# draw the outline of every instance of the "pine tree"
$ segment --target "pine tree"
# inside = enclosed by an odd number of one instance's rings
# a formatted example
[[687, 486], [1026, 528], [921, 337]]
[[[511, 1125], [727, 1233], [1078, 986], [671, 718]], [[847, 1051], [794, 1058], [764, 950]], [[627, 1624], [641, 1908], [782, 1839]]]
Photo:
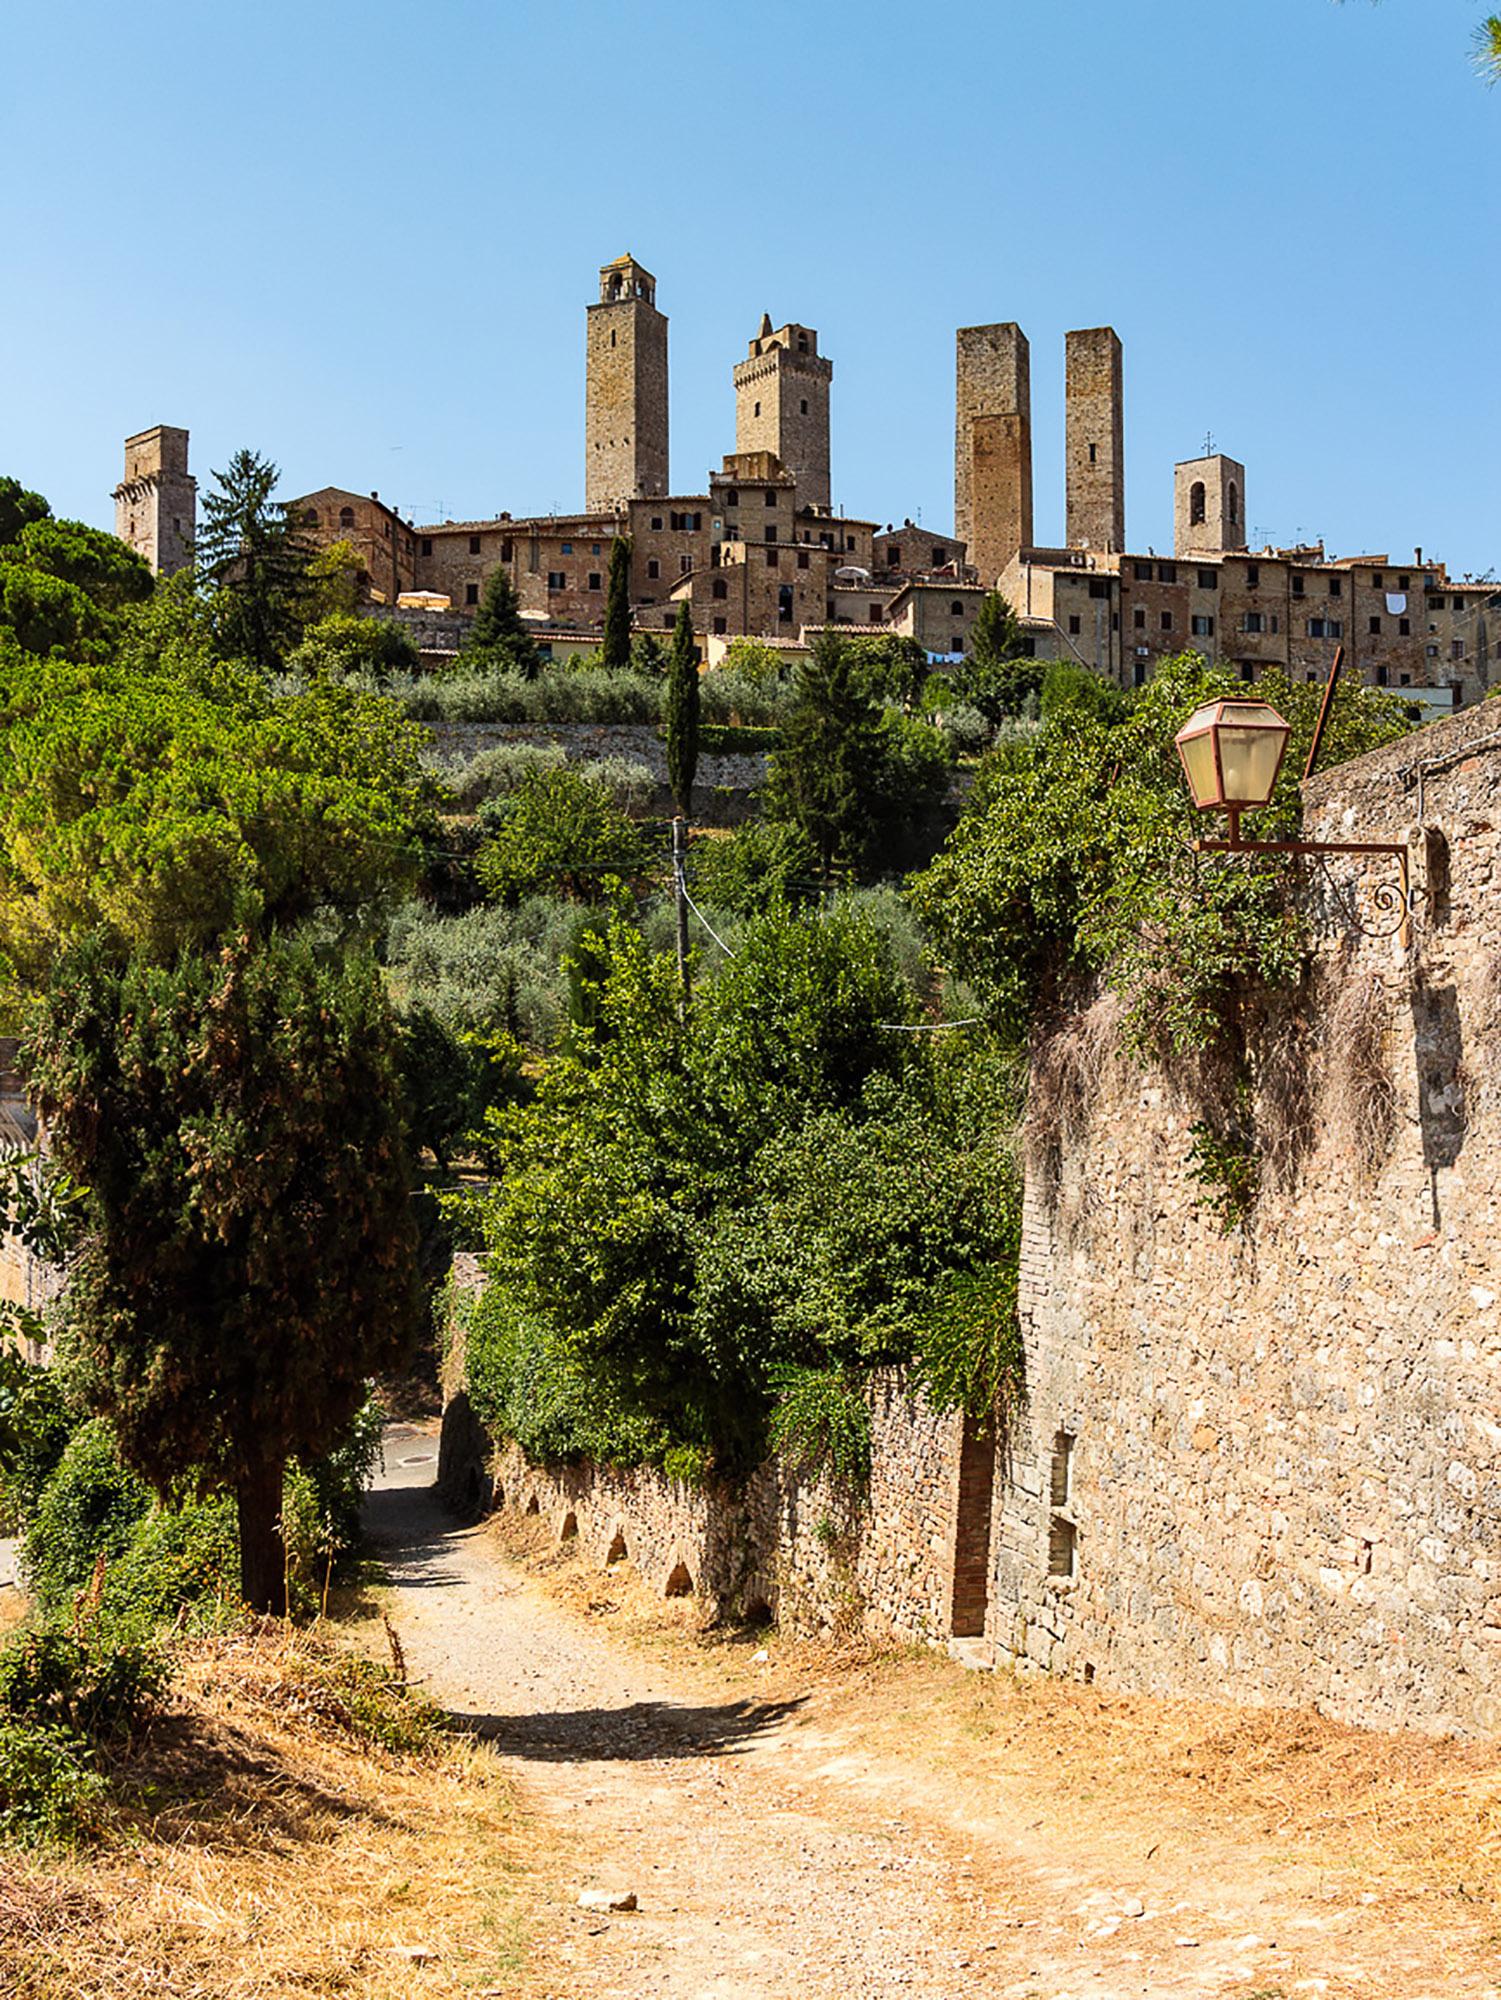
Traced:
[[1022, 634], [1015, 612], [999, 591], [991, 591], [982, 602], [970, 634], [969, 656], [981, 666], [991, 667], [1017, 658], [1022, 652]]
[[631, 545], [628, 538], [616, 536], [611, 545], [601, 658], [603, 666], [611, 670], [626, 671], [631, 665]]
[[530, 680], [540, 669], [540, 657], [536, 644], [521, 617], [518, 594], [505, 566], [497, 566], [488, 577], [463, 650], [469, 663], [521, 674]]
[[668, 775], [678, 810], [685, 818], [691, 816], [692, 789], [697, 766], [700, 707], [700, 686], [697, 647], [694, 638], [690, 607], [686, 599], [681, 603], [674, 631], [667, 686], [665, 716]]
[[826, 878], [838, 863], [852, 865], [863, 856], [876, 829], [882, 762], [880, 715], [860, 673], [836, 633], [825, 629], [798, 675], [794, 708], [772, 760], [771, 806], [776, 814], [797, 823], [815, 847]]
[[272, 498], [280, 470], [268, 459], [241, 448], [223, 472], [213, 472], [215, 486], [206, 496], [194, 553], [202, 576], [220, 590], [218, 606], [224, 651], [270, 670], [278, 669], [299, 636], [308, 592], [308, 568], [313, 551], [294, 525], [286, 504]]
[[951, 677], [957, 693], [993, 722], [1020, 713], [1025, 702], [1040, 692], [1044, 665], [1024, 653], [1025, 639], [1013, 608], [999, 591], [991, 591], [984, 599], [971, 630], [968, 657]]

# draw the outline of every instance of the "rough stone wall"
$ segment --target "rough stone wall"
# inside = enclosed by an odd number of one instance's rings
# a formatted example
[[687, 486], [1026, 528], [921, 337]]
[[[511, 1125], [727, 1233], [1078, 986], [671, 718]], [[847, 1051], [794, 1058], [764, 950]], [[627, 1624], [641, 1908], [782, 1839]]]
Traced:
[[1069, 546], [1116, 552], [1125, 548], [1122, 347], [1113, 327], [1069, 331], [1066, 336], [1066, 539]]
[[749, 357], [734, 368], [737, 454], [765, 450], [774, 453], [796, 481], [799, 504], [829, 507], [831, 495], [829, 408], [833, 362], [818, 353], [816, 331], [792, 323], [752, 342]]
[[112, 496], [116, 504], [116, 536], [142, 556], [156, 574], [172, 575], [187, 566], [196, 529], [196, 481], [188, 471], [189, 431], [171, 426], [157, 426], [125, 440], [124, 475]]
[[603, 1570], [628, 1559], [638, 1576], [664, 1596], [697, 1595], [725, 1617], [775, 1617], [784, 1630], [808, 1637], [862, 1632], [875, 1637], [941, 1644], [952, 1630], [955, 1587], [953, 1558], [961, 1418], [937, 1414], [896, 1372], [877, 1377], [871, 1385], [872, 1475], [868, 1494], [857, 1500], [823, 1478], [807, 1478], [772, 1460], [741, 1486], [684, 1484], [650, 1468], [532, 1465], [513, 1442], [496, 1447], [474, 1417], [463, 1383], [462, 1335], [453, 1336], [447, 1358], [440, 1486], [451, 1503], [470, 1514], [494, 1509], [538, 1518], [559, 1542], [574, 1541]]
[[1187, 1171], [1199, 1090], [1120, 1059], [1102, 1014], [1069, 1025], [1078, 1116], [1053, 1118], [1033, 1093], [1038, 1142], [1029, 1165], [1021, 1291], [1029, 1397], [1009, 1440], [1009, 1476], [994, 1524], [989, 1632], [1000, 1656], [1117, 1686], [1321, 1708], [1348, 1719], [1487, 1733], [1501, 1724], [1501, 1179], [1501, 718], [1482, 706], [1315, 780], [1307, 792], [1311, 837], [1400, 840], [1411, 832], [1423, 902], [1410, 951], [1349, 932], [1344, 905], [1395, 879], [1394, 860], [1338, 861], [1312, 984], [1293, 1009], [1265, 1021], [1258, 1126], [1283, 1138], [1248, 1235], [1220, 1236]]
[[956, 350], [955, 537], [967, 544], [969, 561], [978, 569], [980, 582], [990, 588], [1019, 548], [1033, 543], [1029, 342], [1016, 324], [1006, 323], [957, 329]]
[[[1245, 467], [1222, 454], [1214, 454], [1175, 465], [1174, 552], [1180, 559], [1221, 551], [1241, 550], [1247, 546]], [[1202, 521], [1193, 521], [1192, 496], [1195, 485], [1204, 486], [1204, 513]]]

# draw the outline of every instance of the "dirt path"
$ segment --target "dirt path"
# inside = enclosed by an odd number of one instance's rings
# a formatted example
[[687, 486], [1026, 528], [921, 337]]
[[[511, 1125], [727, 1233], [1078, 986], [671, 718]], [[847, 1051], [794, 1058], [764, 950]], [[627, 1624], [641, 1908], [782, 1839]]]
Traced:
[[[1020, 2000], [1237, 1995], [1250, 2000], [1367, 1995], [1372, 2000], [1501, 2000], [1494, 1938], [1357, 1889], [1304, 1857], [1245, 1846], [1208, 1830], [1200, 1841], [1173, 1839], [1169, 1866], [1126, 1825], [1050, 1830], [1049, 1800], [1033, 1785], [966, 1784], [964, 1771], [869, 1751], [822, 1687], [730, 1696], [684, 1662], [626, 1647], [556, 1600], [479, 1530], [455, 1530], [430, 1491], [435, 1440], [405, 1428], [390, 1436], [386, 1480], [370, 1501], [370, 1525], [392, 1577], [395, 1615], [413, 1673], [496, 1746], [565, 1856], [538, 1958], [539, 1991], [553, 1997], [680, 1995], [689, 2000], [812, 2000], [897, 1995]], [[590, 1886], [635, 1891], [638, 1912], [604, 1917], [577, 1909], [577, 1892]]]

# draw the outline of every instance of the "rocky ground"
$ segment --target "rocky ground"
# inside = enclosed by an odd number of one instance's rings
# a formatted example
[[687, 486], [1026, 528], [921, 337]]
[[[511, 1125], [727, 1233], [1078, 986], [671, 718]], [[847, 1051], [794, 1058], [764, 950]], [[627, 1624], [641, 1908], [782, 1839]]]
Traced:
[[[545, 1996], [683, 1996], [683, 2000], [818, 2000], [818, 1996], [1009, 1996], [1013, 2000], [1239, 1995], [1245, 2000], [1367, 1995], [1373, 2000], [1501, 2000], [1501, 1949], [1486, 1911], [1415, 1887], [1408, 1893], [1344, 1864], [1336, 1843], [1323, 1849], [1164, 1798], [1159, 1814], [1109, 1786], [1081, 1811], [1076, 1770], [1067, 1811], [1032, 1750], [999, 1767], [976, 1733], [973, 1768], [958, 1737], [936, 1755], [919, 1710], [873, 1710], [808, 1650], [779, 1667], [776, 1640], [701, 1669], [684, 1646], [631, 1644], [481, 1529], [456, 1529], [430, 1491], [437, 1447], [429, 1427], [397, 1427], [388, 1440], [386, 1477], [370, 1504], [370, 1527], [389, 1570], [394, 1616], [413, 1672], [498, 1752], [549, 1832], [534, 1991]], [[633, 1912], [584, 1906], [609, 1901], [590, 1890], [635, 1895]]]

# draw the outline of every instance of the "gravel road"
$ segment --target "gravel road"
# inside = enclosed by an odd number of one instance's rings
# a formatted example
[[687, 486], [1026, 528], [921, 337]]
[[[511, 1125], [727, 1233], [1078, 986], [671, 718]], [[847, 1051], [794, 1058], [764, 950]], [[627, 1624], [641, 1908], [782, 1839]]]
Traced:
[[[1435, 1953], [1346, 1887], [1298, 1886], [1253, 1852], [1202, 1848], [1154, 1879], [1149, 1908], [1131, 1892], [1142, 1885], [1116, 1865], [1104, 1824], [1098, 1845], [1048, 1839], [1045, 1798], [978, 1797], [964, 1773], [869, 1757], [811, 1698], [725, 1699], [672, 1662], [620, 1642], [550, 1595], [480, 1529], [456, 1528], [428, 1487], [437, 1466], [434, 1436], [400, 1425], [387, 1434], [387, 1471], [368, 1505], [368, 1525], [392, 1582], [393, 1608], [411, 1670], [459, 1718], [494, 1744], [545, 1834], [550, 1907], [535, 1956], [539, 1991], [551, 2000], [682, 1995], [684, 2000], [815, 2000], [918, 1995], [940, 2000], [1203, 2000], [1210, 1995], [1375, 1995], [1385, 2000], [1496, 1994], [1494, 1959]], [[634, 1891], [639, 1910], [607, 1916], [578, 1908], [578, 1893], [591, 1888]]]

